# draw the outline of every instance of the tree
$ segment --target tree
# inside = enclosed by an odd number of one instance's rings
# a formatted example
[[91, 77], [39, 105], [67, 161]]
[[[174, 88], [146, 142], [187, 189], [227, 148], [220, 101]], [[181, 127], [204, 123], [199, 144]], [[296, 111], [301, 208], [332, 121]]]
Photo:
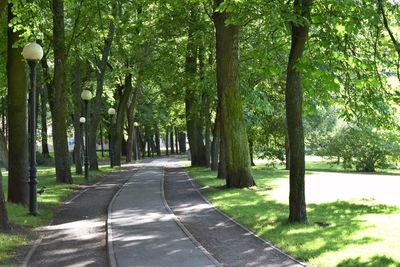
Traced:
[[214, 14], [214, 20], [216, 31], [216, 43], [217, 75], [218, 105], [220, 105], [221, 117], [221, 139], [225, 141], [225, 145], [220, 148], [226, 152], [226, 179], [228, 187], [249, 187], [255, 185], [251, 172], [248, 141], [246, 129], [240, 97], [239, 84], [239, 25], [228, 24], [230, 15], [226, 10], [219, 9], [224, 0], [216, 0], [215, 3], [217, 10]]
[[295, 0], [293, 6], [294, 14], [297, 18], [291, 24], [291, 48], [289, 58], [287, 71], [286, 94], [286, 115], [288, 128], [288, 132], [290, 152], [290, 178], [289, 215], [289, 223], [306, 223], [307, 219], [305, 197], [305, 165], [304, 136], [302, 119], [303, 107], [303, 87], [300, 73], [296, 66], [301, 58], [308, 36], [310, 20], [310, 13], [312, 4], [312, 0]]
[[12, 25], [14, 16], [13, 9], [11, 2], [8, 6], [8, 20], [9, 26], [8, 30], [7, 61], [8, 103], [9, 145], [9, 164], [8, 201], [24, 205], [28, 205], [28, 140], [27, 117], [27, 82], [25, 68], [25, 63], [21, 54], [22, 50], [18, 43], [20, 32], [15, 32]]
[[[201, 114], [201, 109], [198, 101], [200, 97], [195, 82], [197, 71], [198, 48], [196, 45], [195, 37], [194, 33], [198, 18], [197, 6], [192, 6], [190, 12], [188, 32], [188, 39], [185, 66], [185, 71], [187, 76], [188, 82], [186, 89], [185, 97], [186, 119], [191, 158], [191, 162], [192, 166], [207, 166], [205, 146], [203, 142], [204, 137], [203, 134], [203, 127], [200, 114]], [[171, 131], [171, 145], [173, 145], [173, 134]], [[174, 150], [171, 146], [171, 154]]]
[[64, 14], [64, 0], [53, 0], [53, 35], [54, 57], [54, 76], [53, 80], [54, 82], [53, 93], [52, 95], [55, 108], [53, 112], [53, 138], [55, 158], [56, 176], [57, 181], [63, 183], [73, 183], [70, 167], [68, 146], [67, 141], [67, 104], [65, 80], [65, 66], [66, 62]]
[[96, 145], [97, 129], [100, 122], [103, 103], [103, 97], [104, 83], [107, 65], [111, 51], [111, 46], [114, 38], [115, 30], [115, 25], [113, 19], [115, 19], [117, 14], [117, 7], [115, 3], [112, 4], [111, 15], [112, 19], [110, 20], [108, 30], [107, 37], [105, 38], [103, 47], [101, 49], [101, 58], [98, 58], [95, 54], [96, 72], [96, 93], [91, 105], [91, 116], [90, 125], [88, 133], [89, 140], [88, 144], [90, 164], [90, 170], [99, 170], [96, 149]]
[[3, 178], [0, 170], [0, 232], [2, 231], [6, 231], [10, 229], [10, 226], [8, 222], [8, 217], [5, 200], [4, 197], [2, 180]]

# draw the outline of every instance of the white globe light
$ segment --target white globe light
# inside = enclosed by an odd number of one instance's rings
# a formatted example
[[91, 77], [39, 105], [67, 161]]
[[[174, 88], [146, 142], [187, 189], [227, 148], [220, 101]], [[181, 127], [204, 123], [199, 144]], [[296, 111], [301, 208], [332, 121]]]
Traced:
[[113, 108], [109, 108], [108, 110], [108, 114], [111, 115], [115, 115], [116, 114], [116, 110]]
[[80, 117], [79, 121], [81, 122], [79, 123], [85, 123], [86, 122], [86, 118], [84, 117]]
[[35, 42], [31, 42], [33, 43], [28, 43], [23, 49], [22, 54], [25, 60], [30, 61], [39, 61], [42, 59], [43, 55], [43, 50], [41, 46]]
[[135, 127], [139, 126], [139, 123], [135, 122], [134, 121], [134, 125]]
[[91, 91], [87, 90], [83, 90], [81, 94], [82, 101], [83, 100], [88, 101], [92, 99], [93, 95], [92, 95]]

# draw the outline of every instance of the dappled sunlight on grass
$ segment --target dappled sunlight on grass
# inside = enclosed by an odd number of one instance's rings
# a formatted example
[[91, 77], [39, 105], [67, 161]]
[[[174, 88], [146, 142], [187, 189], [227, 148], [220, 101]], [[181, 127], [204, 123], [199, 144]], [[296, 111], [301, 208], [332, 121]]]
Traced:
[[[187, 170], [205, 190], [206, 197], [217, 207], [256, 233], [290, 254], [315, 266], [400, 266], [400, 232], [400, 206], [381, 204], [367, 197], [350, 200], [339, 200], [331, 202], [317, 202], [307, 205], [309, 223], [305, 225], [301, 224], [291, 225], [287, 223], [288, 211], [288, 191], [281, 188], [289, 183], [288, 176], [288, 171], [271, 169], [264, 166], [257, 166], [253, 172], [257, 185], [249, 189], [228, 189], [224, 187], [225, 181], [216, 179], [216, 173], [203, 168], [188, 168]], [[328, 227], [319, 226], [313, 222], [320, 222], [329, 223]], [[323, 196], [315, 200], [324, 200]], [[321, 177], [316, 174], [315, 179]], [[319, 189], [310, 187], [314, 190]], [[311, 194], [315, 192], [307, 192]]]

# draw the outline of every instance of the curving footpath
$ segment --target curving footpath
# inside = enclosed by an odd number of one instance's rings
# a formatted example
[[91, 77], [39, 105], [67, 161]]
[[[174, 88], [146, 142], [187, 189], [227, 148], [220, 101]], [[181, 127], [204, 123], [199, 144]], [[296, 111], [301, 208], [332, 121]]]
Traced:
[[148, 164], [142, 164], [138, 172], [132, 175], [110, 203], [107, 228], [108, 232], [107, 243], [109, 262], [110, 267], [121, 266], [190, 266], [196, 267], [215, 266], [219, 265], [201, 246], [197, 244], [179, 223], [166, 205], [163, 192], [164, 165], [167, 163], [167, 159], [157, 159]]

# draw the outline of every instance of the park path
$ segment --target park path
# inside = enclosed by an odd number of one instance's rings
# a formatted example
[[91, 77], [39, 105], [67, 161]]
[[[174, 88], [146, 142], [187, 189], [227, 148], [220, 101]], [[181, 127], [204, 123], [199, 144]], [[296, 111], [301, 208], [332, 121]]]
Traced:
[[213, 255], [223, 266], [238, 267], [262, 266], [265, 267], [302, 267], [306, 265], [301, 263], [250, 232], [248, 230], [217, 210], [214, 206], [204, 199], [196, 185], [180, 166], [179, 161], [174, 164], [170, 164], [165, 173], [165, 193], [166, 199], [170, 207], [177, 216], [181, 222], [203, 247]]
[[[136, 169], [130, 168], [113, 172], [107, 175], [94, 185], [90, 185], [80, 191], [62, 206], [55, 218], [50, 225], [41, 229], [42, 238], [37, 240], [36, 245], [34, 245], [26, 257], [22, 266], [83, 266], [107, 266], [106, 247], [106, 231], [107, 207], [114, 195], [124, 183], [128, 177], [133, 175]], [[52, 192], [46, 192], [48, 195]]]
[[108, 230], [108, 247], [109, 263], [110, 267], [119, 266], [159, 266], [172, 267], [183, 266], [196, 267], [215, 266], [219, 264], [190, 238], [186, 232], [179, 225], [174, 216], [169, 210], [165, 202], [163, 190], [164, 164], [169, 160], [165, 158], [155, 160], [147, 164], [141, 164], [139, 171], [129, 178], [122, 189], [118, 192], [109, 207]]

